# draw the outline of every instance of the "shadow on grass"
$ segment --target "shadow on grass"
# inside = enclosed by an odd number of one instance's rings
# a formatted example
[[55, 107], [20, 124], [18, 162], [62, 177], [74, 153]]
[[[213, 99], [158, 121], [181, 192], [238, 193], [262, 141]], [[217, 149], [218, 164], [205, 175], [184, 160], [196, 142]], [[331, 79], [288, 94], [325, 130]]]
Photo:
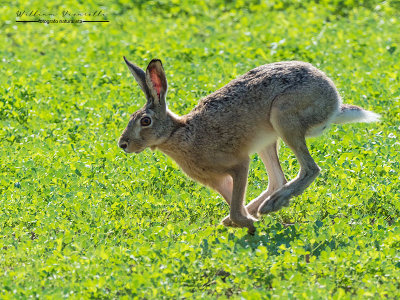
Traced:
[[[293, 242], [301, 240], [305, 251], [307, 251], [312, 255], [318, 257], [323, 250], [330, 249], [336, 249], [339, 247], [346, 247], [353, 238], [353, 236], [342, 238], [340, 233], [317, 242], [311, 243], [306, 236], [310, 236], [309, 234], [305, 234], [305, 231], [312, 231], [312, 236], [317, 236], [321, 235], [329, 224], [325, 224], [319, 220], [313, 223], [291, 224], [271, 223], [265, 228], [258, 227], [256, 233], [253, 235], [248, 234], [242, 235], [231, 231], [228, 235], [228, 241], [234, 241], [234, 251], [240, 251], [241, 248], [246, 249], [250, 248], [254, 251], [258, 249], [261, 246], [266, 247], [269, 255], [281, 255], [283, 252], [292, 247]], [[211, 243], [214, 244], [218, 244], [222, 243], [217, 239]]]

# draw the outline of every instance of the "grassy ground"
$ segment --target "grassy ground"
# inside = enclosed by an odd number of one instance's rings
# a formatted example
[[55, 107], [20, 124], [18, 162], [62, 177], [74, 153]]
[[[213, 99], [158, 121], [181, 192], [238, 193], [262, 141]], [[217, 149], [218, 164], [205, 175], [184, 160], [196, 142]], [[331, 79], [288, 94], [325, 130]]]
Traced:
[[[145, 299], [174, 298], [294, 298], [299, 299], [400, 298], [399, 145], [400, 125], [400, 44], [399, 1], [215, 1], [210, 4], [190, 1], [119, 1], [101, 6], [94, 3], [78, 4], [74, 1], [33, 1], [6, 3], [0, 9], [0, 297], [5, 298], [114, 298], [121, 297]], [[253, 67], [270, 62], [294, 59], [308, 61], [325, 71], [335, 82], [345, 102], [358, 105], [381, 114], [381, 123], [334, 126], [320, 138], [309, 140], [310, 151], [323, 172], [302, 196], [294, 198], [290, 207], [266, 217], [260, 222], [255, 237], [247, 236], [245, 230], [224, 228], [217, 224], [228, 214], [228, 207], [220, 196], [185, 177], [174, 162], [161, 153], [148, 150], [137, 156], [124, 155], [116, 145], [131, 113], [144, 104], [144, 98], [122, 60], [123, 54], [144, 68], [153, 56], [163, 60], [169, 82], [169, 108], [179, 114], [188, 113], [199, 99]], [[16, 11], [54, 13], [59, 20], [63, 11], [91, 13], [101, 9], [106, 16], [82, 18], [108, 20], [110, 23], [51, 24], [14, 22], [41, 18], [28, 16], [16, 17]], [[255, 154], [252, 159], [247, 196], [249, 200], [266, 188], [268, 179], [261, 161]], [[286, 176], [293, 179], [299, 168], [293, 154], [282, 144], [280, 157]]]

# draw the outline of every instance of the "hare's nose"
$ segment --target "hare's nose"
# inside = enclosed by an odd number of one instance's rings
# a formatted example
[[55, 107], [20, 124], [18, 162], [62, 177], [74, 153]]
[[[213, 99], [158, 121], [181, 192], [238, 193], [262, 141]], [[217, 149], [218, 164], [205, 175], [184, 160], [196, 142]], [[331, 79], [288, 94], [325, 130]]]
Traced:
[[125, 150], [127, 148], [128, 144], [127, 142], [123, 141], [119, 143], [119, 147]]

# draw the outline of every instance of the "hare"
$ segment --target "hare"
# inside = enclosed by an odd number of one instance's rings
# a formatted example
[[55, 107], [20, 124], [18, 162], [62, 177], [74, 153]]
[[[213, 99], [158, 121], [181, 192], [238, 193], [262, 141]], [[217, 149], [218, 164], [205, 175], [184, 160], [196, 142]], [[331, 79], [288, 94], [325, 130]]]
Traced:
[[[148, 64], [146, 72], [123, 57], [125, 62], [145, 95], [147, 102], [144, 107], [132, 114], [129, 121], [118, 142], [119, 146], [127, 153], [139, 153], [149, 146], [152, 150], [158, 149], [175, 160], [183, 171], [195, 180], [218, 191], [230, 206], [230, 214], [221, 222], [226, 226], [247, 227], [250, 234], [255, 232], [254, 223], [264, 214], [270, 213], [289, 205], [289, 199], [302, 193], [319, 174], [320, 169], [309, 153], [305, 138], [318, 135], [331, 123], [370, 122], [379, 120], [379, 115], [356, 106], [343, 104], [333, 82], [322, 72], [308, 63], [297, 61], [287, 61], [268, 64], [253, 69], [201, 100], [195, 108], [187, 115], [179, 116], [168, 110], [166, 100], [168, 84], [162, 63], [159, 59], [154, 59]], [[244, 204], [249, 166], [249, 155], [255, 152], [259, 154], [266, 168], [269, 180], [266, 190], [248, 204]], [[277, 146], [280, 137], [294, 153], [300, 164], [300, 169], [296, 178], [287, 182], [278, 159]]]

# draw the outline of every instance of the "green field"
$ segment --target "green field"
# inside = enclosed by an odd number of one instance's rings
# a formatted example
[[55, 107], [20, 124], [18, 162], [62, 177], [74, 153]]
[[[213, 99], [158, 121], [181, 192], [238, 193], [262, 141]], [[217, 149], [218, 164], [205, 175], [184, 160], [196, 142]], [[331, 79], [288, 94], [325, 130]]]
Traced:
[[[400, 298], [400, 165], [400, 2], [396, 0], [221, 1], [201, 2], [172, 0], [136, 1], [118, 0], [97, 4], [93, 1], [13, 1], [0, 5], [0, 298], [145, 299], [217, 298], [248, 299], [359, 299]], [[226, 228], [218, 224], [230, 211], [220, 195], [186, 177], [172, 160], [160, 152], [147, 150], [139, 155], [125, 155], [116, 144], [131, 114], [146, 102], [123, 60], [123, 55], [143, 68], [155, 57], [162, 59], [169, 83], [169, 108], [179, 114], [188, 113], [201, 98], [256, 66], [281, 60], [300, 60], [311, 62], [333, 79], [346, 103], [358, 105], [383, 115], [380, 123], [334, 125], [321, 136], [308, 141], [311, 154], [322, 170], [315, 182], [300, 196], [293, 199], [290, 207], [264, 217], [258, 224], [255, 236], [249, 236], [245, 229]], [[269, 183], [262, 161], [253, 155], [246, 201], [257, 196]], [[281, 142], [280, 158], [287, 178], [296, 177], [299, 164], [291, 151]], [[50, 24], [15, 22], [19, 20], [58, 19], [109, 20], [103, 23]], [[33, 11], [56, 16], [17, 16], [17, 11]], [[101, 10], [104, 16], [70, 16], [75, 13], [91, 13]]]

